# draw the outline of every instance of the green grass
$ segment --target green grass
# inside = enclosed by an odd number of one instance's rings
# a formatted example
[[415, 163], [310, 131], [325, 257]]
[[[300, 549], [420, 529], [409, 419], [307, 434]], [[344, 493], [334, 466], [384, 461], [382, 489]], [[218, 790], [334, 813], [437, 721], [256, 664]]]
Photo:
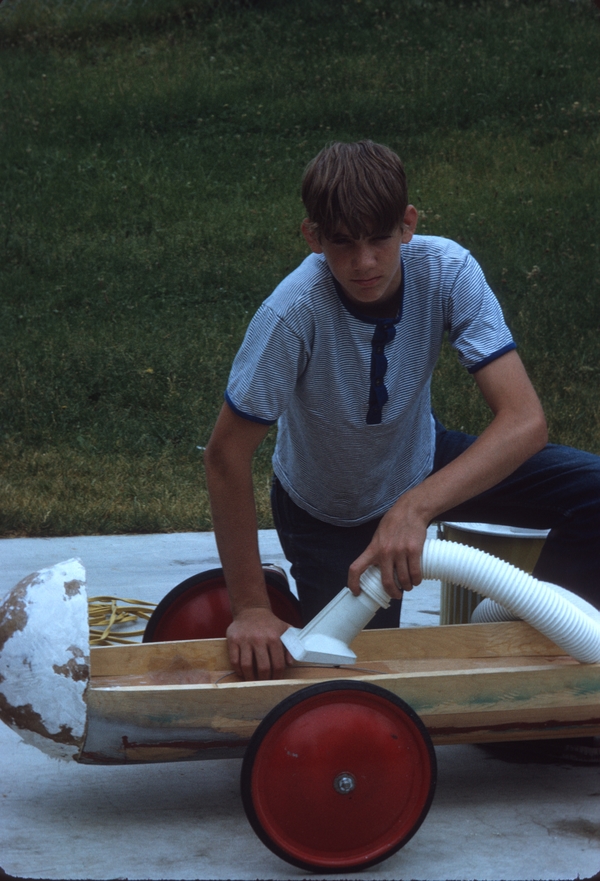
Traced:
[[[44, 535], [208, 529], [210, 522], [200, 456], [219, 409], [232, 359], [254, 309], [307, 252], [298, 231], [302, 213], [298, 186], [304, 165], [328, 140], [370, 137], [396, 148], [407, 166], [412, 200], [421, 212], [420, 230], [456, 238], [473, 251], [498, 294], [547, 412], [552, 439], [600, 452], [600, 317], [598, 237], [600, 115], [597, 11], [587, 2], [426, 2], [422, 0], [299, 0], [295, 3], [153, 0], [134, 10], [97, 2], [83, 12], [52, 12], [35, 0], [25, 0], [9, 15], [0, 18], [0, 535]], [[435, 409], [447, 424], [477, 433], [489, 418], [470, 380], [445, 350], [433, 383]], [[256, 484], [261, 526], [271, 525], [267, 497], [272, 435], [256, 460]]]

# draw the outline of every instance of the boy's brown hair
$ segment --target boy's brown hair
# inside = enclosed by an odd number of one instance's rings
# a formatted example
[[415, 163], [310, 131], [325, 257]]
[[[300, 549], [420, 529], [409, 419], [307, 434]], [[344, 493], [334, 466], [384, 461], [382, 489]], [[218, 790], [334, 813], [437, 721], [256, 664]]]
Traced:
[[335, 142], [321, 150], [306, 168], [302, 182], [302, 197], [309, 221], [315, 233], [328, 239], [333, 238], [343, 228], [352, 237], [387, 235], [402, 224], [408, 201], [406, 177], [401, 160], [391, 149], [368, 140], [353, 143]]

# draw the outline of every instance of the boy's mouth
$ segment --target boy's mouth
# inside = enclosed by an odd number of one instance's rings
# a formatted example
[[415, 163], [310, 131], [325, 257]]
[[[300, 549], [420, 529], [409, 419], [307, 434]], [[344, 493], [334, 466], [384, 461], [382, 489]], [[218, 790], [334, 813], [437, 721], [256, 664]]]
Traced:
[[371, 277], [373, 278], [363, 279], [353, 279], [353, 283], [354, 283], [362, 287], [371, 287], [377, 284], [381, 280], [381, 276]]

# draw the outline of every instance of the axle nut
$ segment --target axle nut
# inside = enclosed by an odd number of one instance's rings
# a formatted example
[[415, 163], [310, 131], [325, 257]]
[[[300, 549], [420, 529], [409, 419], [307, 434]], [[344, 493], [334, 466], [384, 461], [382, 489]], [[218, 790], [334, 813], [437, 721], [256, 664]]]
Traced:
[[341, 794], [347, 794], [353, 791], [356, 786], [356, 781], [352, 774], [348, 772], [342, 772], [336, 776], [333, 783], [334, 789]]

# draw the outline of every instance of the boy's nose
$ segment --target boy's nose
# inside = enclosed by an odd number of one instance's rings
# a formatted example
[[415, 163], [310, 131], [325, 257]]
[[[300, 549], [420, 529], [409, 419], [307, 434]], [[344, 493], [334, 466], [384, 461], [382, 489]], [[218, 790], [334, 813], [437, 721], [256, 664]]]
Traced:
[[366, 242], [359, 242], [357, 244], [354, 256], [354, 260], [355, 268], [360, 269], [368, 268], [374, 264], [375, 260], [375, 253], [373, 248]]

